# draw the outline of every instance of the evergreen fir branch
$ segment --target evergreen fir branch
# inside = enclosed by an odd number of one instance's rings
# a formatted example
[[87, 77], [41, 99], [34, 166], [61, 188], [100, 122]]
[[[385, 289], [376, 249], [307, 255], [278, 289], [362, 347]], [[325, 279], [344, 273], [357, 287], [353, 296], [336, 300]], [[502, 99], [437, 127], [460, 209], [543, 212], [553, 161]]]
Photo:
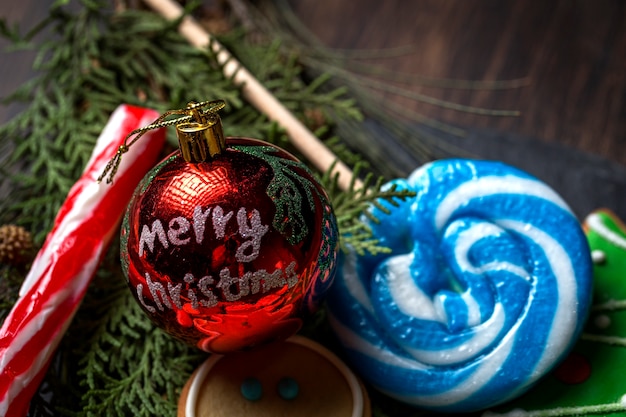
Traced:
[[[46, 41], [42, 44], [34, 67], [40, 71], [41, 75], [18, 90], [4, 101], [26, 101], [31, 103], [27, 109], [0, 129], [0, 137], [14, 142], [16, 147], [6, 171], [10, 173], [25, 171], [17, 166], [28, 166], [28, 171], [20, 175], [9, 175], [18, 196], [17, 200], [28, 206], [8, 206], [6, 216], [18, 217], [21, 224], [35, 231], [36, 241], [41, 242], [50, 228], [56, 211], [64, 199], [70, 187], [82, 171], [95, 141], [107, 118], [117, 105], [125, 102], [164, 109], [179, 106], [189, 99], [188, 91], [192, 90], [203, 97], [239, 98], [239, 90], [220, 75], [208, 54], [191, 47], [178, 35], [170, 22], [166, 22], [150, 13], [131, 12], [113, 17], [105, 11], [84, 8], [75, 17], [59, 8], [53, 15], [49, 29], [58, 34], [62, 40]], [[53, 199], [47, 206], [29, 205], [29, 201], [39, 195], [48, 195]], [[25, 212], [33, 213], [28, 217], [18, 215]], [[170, 98], [178, 102], [163, 101]]]
[[328, 138], [325, 143], [337, 157], [337, 158], [345, 163], [350, 166], [354, 166], [358, 164], [360, 167], [360, 169], [369, 169], [371, 165], [369, 161], [365, 160], [361, 155], [357, 153], [352, 151], [342, 140], [340, 136], [335, 135]]
[[[2, 100], [6, 103], [21, 102], [28, 103], [27, 109], [0, 128], [0, 141], [13, 151], [2, 169], [2, 181], [9, 182], [12, 198], [0, 202], [0, 223], [15, 221], [29, 229], [39, 243], [43, 242], [70, 187], [80, 175], [98, 136], [112, 111], [122, 102], [164, 110], [184, 107], [188, 101], [221, 98], [229, 104], [222, 118], [228, 136], [257, 137], [288, 148], [285, 132], [245, 102], [238, 86], [224, 76], [212, 53], [191, 47], [177, 32], [176, 25], [151, 13], [134, 10], [113, 14], [102, 1], [81, 0], [78, 12], [69, 11], [64, 0], [56, 2], [48, 18], [25, 36], [18, 38], [19, 29], [3, 25], [2, 30], [14, 38], [14, 44], [34, 46], [38, 52], [34, 66], [39, 75]], [[175, 415], [177, 394], [202, 355], [155, 329], [133, 299], [121, 276], [117, 248], [112, 247], [108, 260], [101, 268], [61, 346], [58, 365], [49, 371], [47, 382], [56, 412], [68, 415]], [[306, 83], [299, 58], [276, 45], [268, 47], [250, 43], [242, 34], [235, 31], [223, 37], [241, 62], [260, 76], [261, 81], [303, 121], [313, 123], [306, 113], [312, 111], [326, 115], [323, 126], [316, 130], [322, 135], [332, 135], [330, 116], [360, 120], [361, 114], [343, 88], [331, 89], [325, 87], [329, 77], [322, 75]], [[359, 217], [378, 198], [394, 199], [407, 197], [399, 193], [383, 194], [375, 190], [383, 181], [365, 180], [370, 194], [351, 189], [345, 197], [328, 173], [328, 183], [334, 187], [330, 200], [337, 204], [343, 244], [376, 252], [383, 250], [371, 236], [371, 231], [349, 216]], [[40, 44], [33, 44], [34, 33], [52, 33]], [[14, 269], [6, 269], [15, 278], [25, 276]], [[7, 296], [16, 297], [15, 285], [9, 289]], [[8, 275], [1, 275], [0, 284], [9, 283]], [[176, 142], [171, 131], [168, 141]], [[7, 297], [7, 309], [12, 299]]]
[[79, 329], [88, 327], [93, 335], [77, 349], [79, 358], [78, 385], [84, 388], [77, 408], [64, 407], [64, 413], [88, 416], [130, 415], [137, 416], [176, 416], [176, 403], [182, 387], [193, 370], [203, 358], [203, 354], [176, 341], [155, 327], [133, 298], [118, 269], [114, 274], [102, 272], [93, 286], [106, 288], [103, 298], [102, 289], [91, 291], [85, 302], [86, 307], [80, 311], [78, 321], [73, 327], [74, 334], [80, 334]]
[[333, 205], [340, 233], [340, 246], [343, 251], [354, 250], [358, 255], [363, 255], [367, 252], [373, 255], [381, 253], [389, 253], [389, 248], [380, 245], [379, 240], [374, 238], [371, 228], [364, 221], [364, 217], [373, 222], [380, 222], [378, 218], [371, 213], [372, 207], [376, 207], [385, 214], [389, 214], [389, 209], [382, 205], [380, 201], [384, 201], [393, 206], [397, 206], [398, 202], [415, 196], [415, 192], [408, 190], [398, 190], [395, 185], [388, 188], [383, 188], [384, 177], [375, 177], [373, 173], [368, 173], [363, 180], [363, 187], [355, 188], [356, 181], [362, 168], [360, 163], [355, 166], [352, 182], [347, 192], [339, 189], [337, 175], [332, 175], [332, 166], [320, 180], [326, 189]]
[[0, 321], [1, 323], [10, 311], [13, 305], [17, 300], [17, 294], [18, 292], [24, 277], [23, 272], [15, 268], [11, 268], [8, 266], [0, 266]]
[[343, 118], [357, 120], [362, 120], [363, 116], [352, 98], [346, 94], [347, 90], [343, 87], [338, 87], [325, 91], [330, 77], [326, 74], [322, 74], [306, 84], [300, 57], [294, 52], [284, 48], [280, 39], [272, 42], [270, 46], [252, 43], [246, 38], [242, 38], [235, 33], [220, 37], [220, 42], [238, 58], [239, 62], [263, 81], [281, 103], [287, 108], [296, 114], [302, 114], [305, 109], [320, 109], [333, 112], [337, 118]]
[[16, 23], [11, 27], [4, 19], [0, 19], [0, 36], [12, 42], [14, 46], [22, 41], [22, 37], [19, 32], [19, 27]]

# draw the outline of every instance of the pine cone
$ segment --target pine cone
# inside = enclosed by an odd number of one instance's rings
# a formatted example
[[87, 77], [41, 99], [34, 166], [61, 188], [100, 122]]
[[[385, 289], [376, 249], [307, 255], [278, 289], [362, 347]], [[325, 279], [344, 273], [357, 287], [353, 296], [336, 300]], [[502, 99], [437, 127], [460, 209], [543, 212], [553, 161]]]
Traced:
[[31, 234], [27, 230], [22, 227], [14, 225], [4, 225], [0, 227], [0, 263], [4, 263], [14, 265], [24, 264], [32, 259], [33, 251], [33, 243]]

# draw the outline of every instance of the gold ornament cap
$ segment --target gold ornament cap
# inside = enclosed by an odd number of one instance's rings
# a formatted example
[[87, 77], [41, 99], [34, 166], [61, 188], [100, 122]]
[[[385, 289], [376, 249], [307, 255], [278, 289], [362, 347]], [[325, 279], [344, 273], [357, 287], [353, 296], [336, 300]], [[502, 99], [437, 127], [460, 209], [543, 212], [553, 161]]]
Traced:
[[187, 162], [196, 163], [204, 162], [208, 161], [225, 150], [226, 146], [221, 120], [217, 112], [225, 106], [225, 102], [221, 100], [217, 100], [209, 103], [209, 109], [202, 111], [201, 108], [207, 106], [207, 102], [201, 103], [190, 102], [185, 110], [191, 120], [176, 124], [176, 131], [182, 156]]
[[[194, 163], [206, 162], [226, 149], [226, 145], [220, 117], [217, 112], [226, 106], [225, 100], [214, 100], [216, 101], [189, 102], [185, 109], [169, 110], [164, 113], [149, 125], [132, 131], [125, 137], [124, 142], [118, 149], [114, 157], [108, 162], [99, 178], [98, 183], [107, 176], [107, 183], [111, 183], [117, 171], [123, 154], [147, 131], [172, 125], [176, 125], [176, 130], [182, 155], [187, 162]], [[181, 115], [182, 117], [166, 120], [170, 115]]]

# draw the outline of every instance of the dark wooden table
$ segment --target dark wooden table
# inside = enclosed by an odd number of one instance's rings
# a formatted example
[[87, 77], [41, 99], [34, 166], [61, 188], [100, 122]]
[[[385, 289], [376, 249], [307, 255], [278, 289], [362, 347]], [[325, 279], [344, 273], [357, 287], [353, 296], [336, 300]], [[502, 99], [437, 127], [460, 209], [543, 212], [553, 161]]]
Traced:
[[520, 111], [516, 117], [496, 117], [451, 110], [408, 99], [397, 94], [386, 94], [384, 99], [400, 104], [408, 110], [464, 129], [468, 133], [465, 139], [451, 138], [460, 147], [474, 152], [480, 157], [502, 160], [527, 170], [550, 184], [566, 199], [581, 218], [597, 207], [608, 207], [626, 218], [626, 4], [623, 0], [571, 1], [484, 0], [474, 1], [434, 0], [407, 1], [397, 0], [375, 1], [294, 0], [289, 3], [304, 25], [328, 47], [354, 49], [380, 49], [412, 46], [412, 52], [394, 57], [366, 61], [396, 72], [425, 78], [494, 81], [518, 80], [521, 86], [516, 88], [475, 90], [434, 87], [425, 82], [400, 85], [404, 90], [467, 106]]
[[[570, 1], [487, 0], [465, 1], [450, 0], [382, 1], [290, 0], [292, 7], [304, 26], [309, 29], [327, 46], [351, 49], [383, 49], [411, 45], [411, 51], [394, 57], [373, 59], [368, 61], [389, 69], [426, 78], [484, 81], [518, 80], [521, 86], [499, 90], [482, 89], [474, 90], [429, 86], [427, 82], [414, 82], [402, 89], [467, 106], [520, 111], [519, 117], [485, 116], [447, 109], [388, 93], [384, 94], [385, 100], [399, 104], [409, 110], [465, 129], [469, 136], [461, 141], [461, 146], [477, 149], [479, 156], [500, 159], [519, 165], [550, 183], [570, 201], [580, 217], [599, 205], [609, 207], [626, 217], [626, 2], [622, 0]], [[31, 53], [0, 54], [0, 96], [4, 96], [30, 76]], [[28, 28], [47, 13], [43, 0], [23, 0], [15, 3], [3, 0], [0, 9], [1, 15]], [[0, 122], [7, 120], [18, 108], [0, 108]]]
[[449, 110], [395, 96], [388, 97], [422, 114], [471, 129], [489, 128], [561, 143], [626, 164], [626, 2], [620, 0], [572, 1], [483, 0], [477, 1], [433, 0], [406, 1], [398, 0], [361, 0], [357, 1], [300, 0], [291, 2], [302, 22], [314, 32], [324, 44], [334, 47], [372, 49], [413, 45], [413, 51], [397, 57], [376, 60], [376, 64], [397, 71], [431, 78], [487, 81], [519, 79], [524, 87], [499, 90], [481, 91], [421, 86], [416, 82], [409, 90], [464, 105], [521, 111], [519, 117], [500, 117], [484, 116]]

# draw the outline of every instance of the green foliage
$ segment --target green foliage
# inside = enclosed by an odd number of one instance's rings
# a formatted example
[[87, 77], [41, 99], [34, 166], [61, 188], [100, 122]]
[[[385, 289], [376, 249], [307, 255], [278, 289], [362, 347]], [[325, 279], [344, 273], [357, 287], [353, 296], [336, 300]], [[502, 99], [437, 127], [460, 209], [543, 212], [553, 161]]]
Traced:
[[177, 401], [180, 391], [193, 370], [203, 358], [202, 354], [178, 342], [153, 325], [134, 299], [120, 275], [113, 277], [108, 273], [101, 273], [95, 283], [112, 282], [108, 289], [100, 294], [96, 291], [91, 292], [85, 302], [86, 308], [80, 312], [78, 322], [74, 327], [74, 333], [79, 328], [90, 329], [89, 334], [93, 335], [77, 353], [79, 358], [78, 382], [83, 391], [77, 415], [92, 416], [115, 415], [150, 416], [161, 415], [175, 415]]
[[264, 86], [273, 92], [277, 99], [291, 111], [302, 116], [308, 110], [321, 110], [326, 112], [325, 117], [332, 111], [335, 118], [343, 119], [362, 120], [362, 115], [356, 104], [354, 99], [346, 95], [346, 87], [327, 89], [329, 78], [329, 74], [323, 74], [310, 81], [305, 83], [303, 74], [304, 70], [298, 55], [291, 51], [284, 48], [281, 40], [275, 39], [268, 44], [251, 42], [236, 32], [220, 37], [222, 44], [238, 58], [250, 72], [263, 81]]
[[378, 240], [374, 238], [371, 228], [362, 221], [362, 216], [366, 216], [370, 221], [379, 222], [377, 218], [371, 214], [370, 208], [374, 206], [382, 212], [388, 214], [390, 209], [381, 204], [381, 199], [394, 206], [398, 206], [398, 201], [412, 197], [416, 194], [409, 190], [398, 190], [395, 185], [383, 191], [382, 186], [384, 181], [383, 177], [375, 177], [373, 173], [368, 173], [360, 186], [356, 186], [356, 180], [361, 168], [361, 164], [357, 163], [354, 170], [355, 175], [348, 190], [344, 191], [338, 187], [338, 176], [330, 176], [330, 169], [321, 180], [329, 195], [334, 208], [341, 236], [340, 244], [343, 251], [350, 249], [354, 250], [358, 255], [363, 255], [367, 252], [371, 254], [388, 253], [390, 249], [380, 245]]
[[[4, 103], [27, 102], [26, 110], [0, 128], [0, 147], [12, 150], [0, 173], [3, 187], [11, 192], [11, 198], [0, 201], [0, 223], [17, 223], [31, 231], [40, 245], [53, 224], [57, 212], [90, 156], [93, 144], [113, 111], [121, 102], [164, 110], [184, 108], [188, 101], [223, 99], [229, 104], [222, 117], [227, 135], [257, 137], [290, 149], [284, 132], [244, 101], [239, 88], [226, 78], [211, 53], [193, 48], [177, 33], [176, 22], [167, 22], [152, 13], [134, 10], [113, 13], [106, 3], [95, 0], [81, 0], [78, 8], [67, 9], [68, 0], [57, 0], [51, 7], [49, 17], [23, 37], [17, 26], [0, 19], [0, 34], [11, 41], [14, 48], [34, 48], [39, 52], [33, 66], [39, 75], [4, 99]], [[53, 398], [52, 406], [40, 396], [33, 400], [34, 415], [61, 414], [76, 416], [143, 415], [175, 416], [179, 390], [201, 357], [197, 351], [184, 346], [154, 328], [133, 299], [122, 278], [117, 249], [112, 247], [61, 346], [44, 385]], [[326, 74], [305, 83], [297, 56], [286, 52], [275, 43], [259, 44], [249, 42], [242, 33], [235, 31], [220, 39], [284, 104], [306, 123], [311, 121], [311, 112], [321, 114], [324, 122], [321, 126], [310, 124], [320, 136], [332, 136], [328, 117], [360, 120], [361, 114], [343, 88], [335, 89], [326, 88]], [[380, 198], [392, 202], [410, 195], [395, 190], [379, 191], [383, 179], [365, 176], [365, 189], [342, 192], [337, 185], [337, 179], [326, 173], [324, 178], [339, 221], [342, 246], [352, 246], [358, 251], [385, 251], [358, 220]], [[0, 304], [0, 319], [4, 319], [15, 297], [23, 271], [2, 266], [0, 284], [3, 294]], [[335, 143], [334, 147], [356, 164], [355, 177], [365, 165], [358, 157]], [[34, 35], [46, 33], [41, 43], [33, 43]]]
[[175, 416], [177, 400], [181, 390], [192, 371], [205, 358], [205, 354], [178, 342], [154, 326], [135, 301], [125, 282], [119, 267], [118, 253], [119, 247], [116, 242], [101, 266], [70, 328], [62, 341], [57, 355], [48, 373], [43, 387], [31, 403], [31, 414], [35, 416], [61, 415], [78, 416]]
[[16, 198], [2, 202], [2, 221], [14, 220], [34, 232], [36, 242], [41, 243], [68, 191], [85, 166], [94, 143], [112, 111], [122, 102], [161, 109], [183, 107], [191, 91], [201, 97], [219, 97], [228, 100], [234, 107], [241, 106], [240, 91], [225, 79], [209, 55], [190, 46], [178, 35], [172, 23], [168, 23], [151, 13], [134, 11], [112, 14], [104, 6], [85, 2], [79, 12], [73, 14], [60, 7], [53, 8], [49, 19], [37, 30], [51, 32], [37, 48], [38, 52], [34, 67], [40, 75], [23, 85], [3, 101], [30, 103], [25, 111], [0, 128], [0, 139], [14, 143], [15, 148], [4, 170]]
[[17, 270], [16, 268], [12, 268], [8, 266], [0, 266], [0, 319], [6, 317], [17, 298], [18, 291], [23, 279], [22, 271]]
[[[3, 202], [2, 220], [12, 219], [36, 232], [36, 242], [41, 243], [69, 189], [81, 172], [98, 135], [111, 112], [121, 103], [141, 105], [162, 110], [185, 107], [187, 101], [222, 98], [230, 105], [223, 118], [229, 136], [259, 137], [285, 146], [287, 138], [266, 117], [244, 102], [238, 87], [225, 78], [211, 53], [194, 48], [179, 36], [174, 25], [151, 13], [130, 10], [116, 15], [97, 7], [85, 7], [74, 15], [61, 8], [52, 9], [50, 20], [37, 30], [49, 29], [54, 35], [37, 47], [38, 53], [34, 66], [41, 75], [22, 86], [3, 101], [31, 103], [26, 110], [0, 128], [0, 138], [16, 144], [4, 174], [9, 173], [17, 195], [16, 200]], [[294, 59], [282, 56], [277, 48], [250, 46], [240, 33], [229, 37], [229, 41], [243, 50], [250, 49], [246, 56], [250, 63], [263, 62], [272, 63], [259, 76], [289, 108], [301, 114], [307, 109], [318, 106], [329, 106], [341, 114], [359, 116], [350, 100], [340, 100], [341, 90], [322, 93], [318, 90], [322, 80], [308, 86], [299, 78], [300, 71]], [[2, 21], [3, 34], [15, 42], [27, 44], [30, 39], [18, 39], [17, 29], [9, 30], [8, 23]]]

